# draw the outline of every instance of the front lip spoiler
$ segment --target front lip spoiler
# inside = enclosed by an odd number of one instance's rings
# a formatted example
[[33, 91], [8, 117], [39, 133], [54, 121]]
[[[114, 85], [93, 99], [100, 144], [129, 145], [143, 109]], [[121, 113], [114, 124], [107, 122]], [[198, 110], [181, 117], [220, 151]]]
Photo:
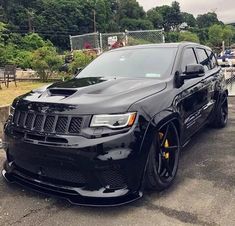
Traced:
[[55, 197], [60, 198], [66, 199], [67, 200], [71, 203], [75, 205], [83, 206], [96, 207], [104, 207], [119, 206], [127, 204], [135, 201], [139, 199], [143, 196], [143, 192], [129, 193], [127, 195], [116, 197], [111, 197], [107, 198], [101, 197], [85, 197], [77, 193], [75, 193], [73, 189], [68, 187], [64, 187], [56, 185], [57, 186], [40, 181], [37, 181], [32, 178], [26, 177], [16, 174], [12, 172], [7, 172], [7, 170], [3, 168], [2, 173], [2, 174], [6, 181], [10, 183], [15, 183], [28, 188], [34, 191], [36, 191], [43, 194], [48, 194]]

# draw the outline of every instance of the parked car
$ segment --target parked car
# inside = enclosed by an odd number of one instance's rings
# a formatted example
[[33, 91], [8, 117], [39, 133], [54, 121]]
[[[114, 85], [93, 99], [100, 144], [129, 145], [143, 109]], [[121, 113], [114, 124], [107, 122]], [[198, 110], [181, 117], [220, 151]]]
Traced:
[[229, 66], [232, 67], [230, 66], [235, 66], [235, 50], [231, 49], [227, 49], [226, 51], [221, 53], [217, 58], [218, 62], [219, 65], [223, 67]]
[[200, 128], [208, 124], [217, 128], [222, 128], [226, 126], [228, 118], [228, 94], [223, 73], [217, 63], [216, 58], [210, 48], [195, 43], [176, 43], [174, 44], [162, 44], [125, 47], [104, 53], [87, 66], [78, 76], [69, 81], [56, 83], [43, 89], [36, 90], [15, 99], [11, 108], [11, 114], [5, 126], [5, 134], [4, 143], [7, 158], [2, 173], [5, 179], [10, 182], [22, 185], [37, 191], [65, 198], [74, 204], [93, 206], [112, 206], [124, 204], [141, 198], [145, 189], [161, 191], [172, 185], [177, 173], [180, 151]]

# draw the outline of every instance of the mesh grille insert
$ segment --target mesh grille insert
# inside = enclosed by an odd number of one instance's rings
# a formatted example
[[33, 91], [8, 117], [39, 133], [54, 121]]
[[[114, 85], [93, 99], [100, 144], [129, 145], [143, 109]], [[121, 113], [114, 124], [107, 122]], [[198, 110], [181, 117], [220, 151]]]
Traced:
[[79, 133], [80, 131], [81, 126], [82, 122], [82, 118], [78, 117], [74, 117], [73, 119], [72, 117], [69, 128], [69, 133]]
[[35, 119], [34, 125], [34, 129], [37, 131], [41, 131], [42, 129], [43, 119], [43, 115], [37, 115]]
[[118, 170], [110, 170], [102, 172], [102, 176], [103, 182], [106, 184], [104, 185], [109, 185], [111, 189], [114, 189], [121, 188], [125, 187], [126, 183], [126, 179], [122, 173]]
[[19, 118], [18, 124], [20, 127], [24, 127], [25, 120], [26, 114], [25, 112], [21, 112]]
[[53, 116], [47, 116], [44, 126], [44, 131], [47, 132], [53, 132], [53, 128], [55, 120], [55, 117]]
[[34, 114], [33, 113], [29, 113], [26, 118], [25, 126], [27, 129], [31, 129], [33, 125]]
[[57, 123], [56, 125], [56, 129], [55, 129], [57, 133], [64, 133], [66, 132], [66, 128], [68, 123], [68, 118], [66, 117], [58, 117]]

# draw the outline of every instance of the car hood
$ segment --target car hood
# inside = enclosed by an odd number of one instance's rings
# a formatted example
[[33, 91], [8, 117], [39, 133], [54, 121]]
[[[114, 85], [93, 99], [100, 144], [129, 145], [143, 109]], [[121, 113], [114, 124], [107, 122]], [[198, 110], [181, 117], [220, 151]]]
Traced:
[[22, 100], [32, 102], [49, 103], [64, 105], [77, 106], [77, 110], [80, 114], [103, 113], [119, 113], [128, 111], [128, 108], [136, 102], [149, 96], [162, 91], [166, 88], [166, 83], [156, 79], [148, 78], [137, 78], [133, 79], [129, 78], [114, 78], [92, 77], [87, 77], [85, 78], [75, 78], [68, 81], [56, 83], [40, 89], [34, 90], [30, 93], [22, 97]]

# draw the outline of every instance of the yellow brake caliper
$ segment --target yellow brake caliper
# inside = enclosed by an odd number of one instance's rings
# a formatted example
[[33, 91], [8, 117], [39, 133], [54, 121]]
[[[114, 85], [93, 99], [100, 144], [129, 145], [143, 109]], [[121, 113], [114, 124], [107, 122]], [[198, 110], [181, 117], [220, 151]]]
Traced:
[[[163, 156], [165, 159], [169, 159], [169, 152], [163, 152]], [[164, 144], [164, 147], [167, 148], [169, 147], [169, 142], [167, 138]], [[164, 134], [160, 132], [159, 132], [160, 141], [162, 138], [163, 140]]]

